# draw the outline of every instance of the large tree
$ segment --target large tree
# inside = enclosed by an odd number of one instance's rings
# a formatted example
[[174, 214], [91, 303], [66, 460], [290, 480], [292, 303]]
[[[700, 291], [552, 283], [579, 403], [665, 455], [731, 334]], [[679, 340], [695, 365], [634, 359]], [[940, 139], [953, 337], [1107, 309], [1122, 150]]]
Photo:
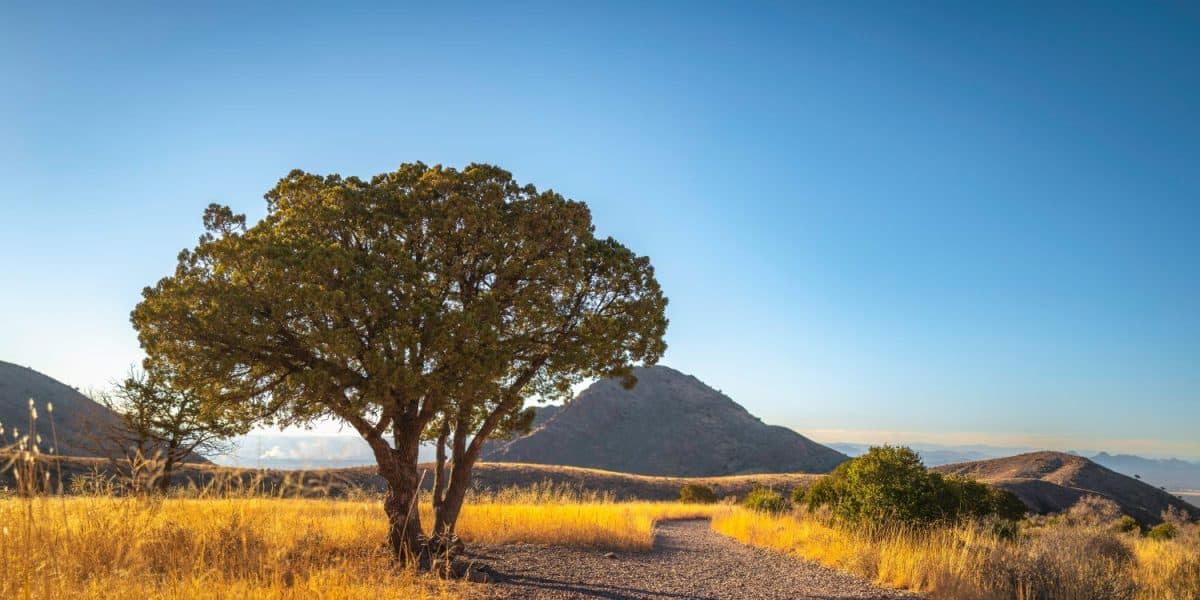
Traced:
[[465, 430], [448, 489], [466, 475], [486, 437], [517, 425], [526, 399], [564, 395], [583, 377], [631, 377], [631, 364], [656, 362], [665, 349], [665, 300], [649, 262], [612, 239], [595, 238], [587, 205], [516, 183], [502, 168], [473, 164], [460, 171], [415, 163], [366, 180], [292, 172], [267, 193], [267, 215], [252, 226], [226, 206], [211, 205], [204, 214], [205, 231], [195, 249], [181, 251], [175, 273], [147, 289], [131, 316], [150, 365], [168, 369], [212, 411], [259, 423], [302, 424], [329, 417], [346, 422], [368, 441], [389, 491], [384, 504], [390, 525], [389, 542], [402, 558], [419, 552], [417, 453], [421, 440], [445, 426]]

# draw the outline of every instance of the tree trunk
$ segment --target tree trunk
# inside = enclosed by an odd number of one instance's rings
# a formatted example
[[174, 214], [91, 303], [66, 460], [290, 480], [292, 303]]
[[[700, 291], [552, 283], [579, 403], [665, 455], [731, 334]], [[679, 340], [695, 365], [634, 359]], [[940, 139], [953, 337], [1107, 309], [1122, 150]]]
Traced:
[[471, 458], [460, 461], [455, 460], [451, 471], [450, 480], [439, 510], [436, 515], [435, 530], [438, 535], [448, 538], [453, 536], [457, 519], [465, 499], [465, 495], [469, 487], [471, 472], [475, 459]]
[[452, 458], [452, 467], [448, 485], [435, 512], [434, 534], [445, 540], [451, 539], [470, 483], [471, 470], [480, 452], [481, 444], [472, 443], [469, 447], [466, 441], [469, 432], [464, 420], [460, 419], [461, 424], [456, 426], [453, 439]]
[[389, 522], [388, 542], [389, 546], [398, 559], [405, 563], [419, 561], [424, 550], [420, 538], [423, 532], [421, 526], [417, 499], [421, 478], [417, 468], [417, 455], [419, 447], [419, 435], [404, 436], [402, 447], [392, 449], [382, 438], [376, 437], [368, 440], [378, 463], [378, 471], [389, 487], [384, 502], [384, 509]]
[[169, 444], [164, 455], [162, 466], [157, 483], [158, 492], [165, 494], [170, 490], [171, 479], [179, 450], [178, 445], [173, 443]]
[[[436, 444], [436, 460], [432, 493], [432, 503], [435, 514], [439, 512], [443, 497], [446, 484], [446, 444], [449, 434], [449, 423], [444, 421], [441, 426]], [[438, 530], [435, 527], [435, 534]]]

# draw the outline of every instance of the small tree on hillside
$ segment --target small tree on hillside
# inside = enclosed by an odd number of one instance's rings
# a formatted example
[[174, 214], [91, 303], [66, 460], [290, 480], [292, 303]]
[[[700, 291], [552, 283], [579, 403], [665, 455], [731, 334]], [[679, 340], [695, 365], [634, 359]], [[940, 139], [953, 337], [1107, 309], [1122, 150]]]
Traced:
[[132, 368], [130, 374], [116, 385], [112, 393], [99, 395], [99, 401], [119, 416], [120, 424], [110, 436], [122, 450], [129, 466], [132, 483], [137, 490], [144, 482], [153, 481], [161, 492], [168, 491], [175, 467], [193, 454], [216, 454], [227, 452], [230, 446], [225, 440], [248, 431], [248, 424], [241, 420], [205, 410], [199, 398], [191, 392], [173, 387], [169, 378], [159, 373], [149, 374]]
[[514, 183], [510, 174], [493, 166], [472, 165], [461, 171], [416, 163], [368, 180], [292, 172], [267, 194], [267, 215], [252, 227], [226, 207], [211, 205], [204, 215], [206, 231], [195, 249], [182, 251], [175, 273], [147, 289], [131, 317], [151, 364], [167, 365], [207, 408], [236, 414], [246, 422], [301, 424], [329, 416], [348, 423], [367, 441], [389, 490], [384, 505], [389, 521], [388, 541], [401, 558], [418, 553], [422, 529], [416, 504], [419, 444], [429, 437], [451, 445], [453, 467], [439, 503], [438, 530], [451, 530], [473, 464], [484, 441], [519, 420], [527, 398], [565, 397], [581, 378], [620, 376], [632, 385], [631, 364], [655, 362], [665, 349], [665, 302], [649, 261], [611, 239], [595, 238], [587, 205]]

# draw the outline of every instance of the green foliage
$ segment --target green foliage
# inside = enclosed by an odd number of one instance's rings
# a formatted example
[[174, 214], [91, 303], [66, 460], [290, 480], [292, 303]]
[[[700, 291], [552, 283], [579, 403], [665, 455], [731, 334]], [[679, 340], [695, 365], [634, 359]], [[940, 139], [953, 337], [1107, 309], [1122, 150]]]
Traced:
[[1004, 520], [1015, 521], [1021, 519], [1028, 510], [1021, 500], [1011, 492], [967, 478], [959, 477], [942, 477], [935, 473], [930, 473], [934, 488], [944, 486], [944, 491], [941, 495], [940, 510], [952, 519], [959, 518], [980, 518], [988, 516], [994, 516]]
[[917, 453], [906, 447], [884, 446], [871, 448], [866, 454], [841, 464], [829, 475], [820, 479], [809, 488], [803, 499], [807, 507], [829, 506], [836, 517], [851, 523], [874, 525], [895, 522], [917, 525], [970, 518], [995, 517], [1006, 520], [1018, 520], [1025, 512], [1025, 506], [1011, 493], [969, 479], [943, 476], [926, 470]]
[[1168, 523], [1162, 523], [1153, 527], [1147, 532], [1147, 536], [1152, 539], [1159, 540], [1166, 540], [1174, 538], [1177, 534], [1178, 530], [1175, 525]]
[[1141, 532], [1143, 528], [1141, 524], [1134, 518], [1126, 515], [1121, 517], [1113, 527], [1114, 530], [1123, 533]]
[[759, 485], [755, 485], [747, 495], [744, 501], [745, 506], [753, 510], [777, 514], [789, 510], [791, 506], [787, 499], [780, 494], [769, 488]]
[[809, 486], [799, 485], [792, 490], [790, 497], [792, 502], [797, 505], [802, 505], [806, 504], [806, 500], [809, 489]]
[[689, 483], [681, 486], [679, 498], [680, 502], [693, 503], [715, 503], [718, 499], [714, 491], [709, 487], [693, 483]]

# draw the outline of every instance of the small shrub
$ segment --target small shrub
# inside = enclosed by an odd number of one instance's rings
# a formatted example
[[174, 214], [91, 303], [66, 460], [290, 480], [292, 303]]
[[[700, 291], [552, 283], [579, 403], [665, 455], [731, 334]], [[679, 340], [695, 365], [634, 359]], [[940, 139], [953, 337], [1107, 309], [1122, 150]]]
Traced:
[[758, 511], [772, 513], [780, 513], [789, 509], [791, 504], [780, 494], [769, 488], [762, 486], [755, 486], [747, 495], [744, 501], [744, 505], [748, 508]]
[[718, 499], [713, 490], [709, 487], [702, 485], [693, 483], [689, 483], [681, 486], [679, 497], [679, 502], [692, 503], [700, 503], [704, 504], [715, 503]]
[[1159, 540], [1168, 540], [1173, 538], [1177, 535], [1178, 531], [1177, 527], [1173, 524], [1164, 522], [1151, 528], [1147, 533], [1147, 536], [1152, 539]]
[[1122, 516], [1114, 526], [1115, 530], [1121, 533], [1132, 533], [1136, 532], [1140, 533], [1142, 530], [1142, 526], [1135, 518], [1128, 516]]
[[1032, 537], [1024, 552], [1011, 558], [1027, 593], [1022, 597], [1043, 598], [1126, 600], [1134, 597], [1135, 587], [1126, 570], [1135, 562], [1130, 548], [1113, 533], [1078, 527], [1060, 527], [1047, 529]]
[[1118, 520], [1122, 515], [1119, 505], [1112, 500], [1095, 495], [1089, 495], [1081, 498], [1067, 511], [1067, 516], [1072, 523], [1087, 525], [1108, 525]]
[[1161, 516], [1164, 522], [1172, 525], [1178, 529], [1186, 527], [1191, 522], [1190, 515], [1184, 510], [1176, 506], [1169, 506], [1166, 510], [1162, 511]]
[[790, 496], [792, 503], [798, 505], [802, 505], [806, 503], [806, 498], [809, 490], [808, 486], [801, 485], [794, 488], [791, 493]]
[[1020, 531], [1020, 526], [1016, 520], [1000, 517], [992, 516], [985, 519], [984, 523], [991, 534], [1002, 540], [1016, 540]]

